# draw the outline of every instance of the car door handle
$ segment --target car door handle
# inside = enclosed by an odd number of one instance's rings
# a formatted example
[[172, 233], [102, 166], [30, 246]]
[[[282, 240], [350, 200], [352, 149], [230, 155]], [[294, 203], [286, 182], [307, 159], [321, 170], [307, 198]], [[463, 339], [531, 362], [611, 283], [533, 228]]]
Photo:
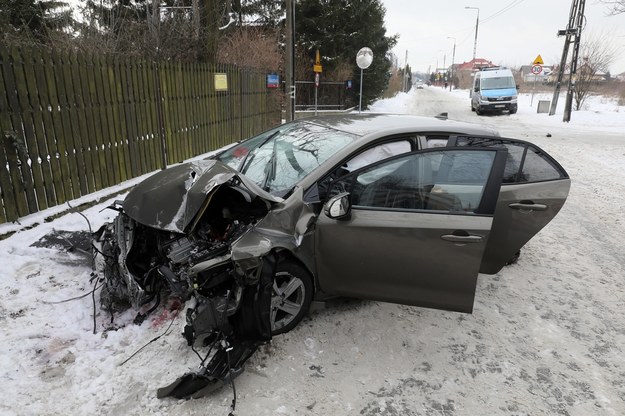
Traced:
[[521, 202], [517, 203], [513, 203], [509, 204], [509, 207], [516, 210], [525, 211], [543, 211], [547, 210], [547, 205], [541, 204], [537, 204], [530, 202]]
[[442, 234], [441, 239], [452, 242], [457, 243], [479, 243], [483, 241], [483, 237], [478, 235], [468, 235], [470, 234], [464, 235], [448, 234], [443, 236]]

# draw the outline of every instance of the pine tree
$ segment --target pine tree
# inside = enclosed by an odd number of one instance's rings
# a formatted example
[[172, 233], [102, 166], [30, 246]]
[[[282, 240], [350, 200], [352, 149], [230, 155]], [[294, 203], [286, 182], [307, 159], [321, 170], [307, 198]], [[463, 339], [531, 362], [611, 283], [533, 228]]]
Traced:
[[365, 46], [372, 49], [374, 56], [371, 66], [364, 71], [363, 107], [383, 93], [388, 83], [391, 64], [388, 54], [397, 41], [397, 36], [387, 36], [384, 24], [385, 9], [379, 0], [302, 0], [297, 2], [295, 11], [296, 43], [307, 51], [312, 60], [317, 49], [320, 50], [324, 72], [328, 72], [342, 65], [349, 64], [352, 70], [354, 85], [351, 98], [353, 103], [357, 103], [360, 84], [360, 69], [356, 66], [355, 58], [358, 51]]
[[32, 0], [0, 0], [0, 28], [6, 40], [49, 44], [52, 36], [56, 33], [63, 33], [70, 30], [76, 23], [73, 18], [68, 3], [61, 1], [42, 0], [38, 1]]
[[233, 9], [239, 16], [239, 24], [252, 24], [270, 28], [276, 28], [284, 26], [286, 6], [285, 1], [265, 0], [235, 0], [232, 5]]

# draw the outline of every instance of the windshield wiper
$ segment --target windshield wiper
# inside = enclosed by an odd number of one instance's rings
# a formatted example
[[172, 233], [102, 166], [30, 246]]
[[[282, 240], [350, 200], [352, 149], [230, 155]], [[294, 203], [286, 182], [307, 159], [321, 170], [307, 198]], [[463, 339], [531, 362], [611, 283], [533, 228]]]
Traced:
[[274, 140], [271, 156], [267, 166], [267, 173], [264, 181], [262, 187], [265, 191], [270, 192], [270, 186], [271, 182], [275, 179], [276, 172], [277, 158], [277, 140]]
[[[259, 149], [280, 133], [280, 129], [267, 137], [262, 143], [252, 150], [248, 152], [244, 159], [240, 165], [240, 169], [238, 169], [240, 173], [245, 173], [247, 167], [251, 164], [255, 157], [257, 152], [255, 152]], [[249, 161], [248, 163], [248, 159], [249, 157]], [[251, 157], [249, 156], [252, 155]]]

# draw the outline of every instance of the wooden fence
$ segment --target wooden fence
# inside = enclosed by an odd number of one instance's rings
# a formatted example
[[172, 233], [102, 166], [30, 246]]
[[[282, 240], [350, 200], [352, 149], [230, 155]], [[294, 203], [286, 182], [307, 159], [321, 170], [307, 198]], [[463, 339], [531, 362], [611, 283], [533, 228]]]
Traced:
[[[8, 49], [0, 47], [0, 223], [10, 222], [28, 214], [62, 203], [220, 147], [264, 130], [280, 122], [279, 100], [267, 90], [265, 74], [230, 66], [201, 64], [157, 63], [133, 60], [120, 60], [91, 55], [54, 53], [43, 50]], [[224, 78], [227, 82], [227, 90], [221, 90]]]

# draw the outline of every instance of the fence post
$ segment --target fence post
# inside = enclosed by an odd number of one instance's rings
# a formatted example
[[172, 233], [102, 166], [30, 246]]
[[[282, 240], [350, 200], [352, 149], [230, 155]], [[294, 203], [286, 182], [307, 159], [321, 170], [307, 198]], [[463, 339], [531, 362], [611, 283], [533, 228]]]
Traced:
[[162, 102], [162, 96], [160, 74], [158, 62], [154, 62], [153, 65], [155, 75], [154, 78], [156, 94], [157, 114], [157, 118], [159, 135], [161, 146], [162, 165], [162, 169], [166, 169], [168, 164], [167, 155], [167, 147], [166, 142], [165, 131]]

